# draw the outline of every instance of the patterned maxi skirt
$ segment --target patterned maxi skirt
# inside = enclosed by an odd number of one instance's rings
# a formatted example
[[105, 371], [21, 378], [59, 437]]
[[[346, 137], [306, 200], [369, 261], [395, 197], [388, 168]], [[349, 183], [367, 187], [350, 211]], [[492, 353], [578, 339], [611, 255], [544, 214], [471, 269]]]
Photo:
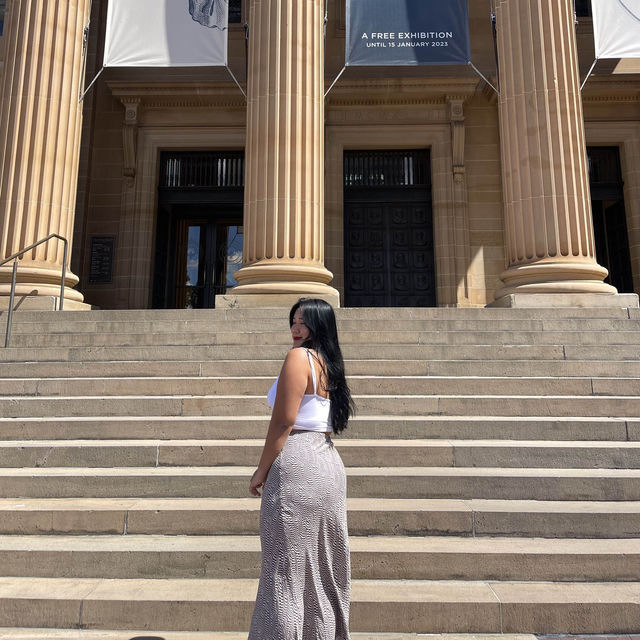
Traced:
[[248, 640], [349, 640], [350, 559], [346, 517], [346, 478], [343, 463], [331, 440], [323, 433], [299, 431], [292, 432], [270, 470], [263, 491], [260, 519], [262, 567], [257, 597]]

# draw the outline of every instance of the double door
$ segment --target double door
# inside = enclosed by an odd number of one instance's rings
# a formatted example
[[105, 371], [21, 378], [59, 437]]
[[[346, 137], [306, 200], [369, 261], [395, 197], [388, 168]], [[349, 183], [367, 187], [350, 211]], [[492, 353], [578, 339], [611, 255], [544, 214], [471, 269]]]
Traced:
[[431, 197], [430, 159], [428, 150], [345, 151], [344, 160], [344, 223], [345, 305], [353, 307], [427, 307], [436, 305], [436, 286]]
[[166, 236], [162, 244], [165, 249], [156, 259], [156, 273], [165, 275], [157, 280], [155, 307], [191, 309], [214, 308], [216, 295], [222, 295], [237, 284], [234, 274], [242, 265], [242, 254], [243, 232], [241, 212], [207, 207], [181, 206], [172, 208]]
[[395, 202], [351, 202], [345, 204], [345, 306], [404, 307], [428, 307], [436, 305], [436, 283], [431, 209], [427, 201], [417, 202], [396, 200]]
[[176, 227], [176, 262], [173, 291], [174, 295], [173, 306], [177, 308], [213, 308], [215, 304], [215, 296], [226, 292], [237, 284], [233, 275], [242, 264], [242, 226], [236, 221], [227, 220], [221, 221], [189, 217], [178, 219]]

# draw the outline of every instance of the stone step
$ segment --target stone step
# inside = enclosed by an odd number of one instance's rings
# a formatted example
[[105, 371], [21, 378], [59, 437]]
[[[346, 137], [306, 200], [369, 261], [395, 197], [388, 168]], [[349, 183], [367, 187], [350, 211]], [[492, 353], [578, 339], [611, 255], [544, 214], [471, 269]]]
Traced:
[[[159, 333], [189, 333], [234, 332], [287, 331], [288, 323], [286, 317], [236, 320], [217, 319], [213, 322], [208, 320], [131, 319], [127, 320], [76, 320], [72, 318], [56, 322], [54, 318], [47, 321], [37, 320], [26, 322], [18, 315], [19, 323], [15, 316], [11, 335], [32, 334]], [[358, 319], [343, 319], [338, 322], [338, 332], [367, 331], [466, 331], [471, 332], [494, 331], [535, 331], [640, 331], [640, 319], [592, 319], [588, 318], [526, 319], [433, 319], [379, 319], [362, 318]]]
[[[500, 416], [640, 417], [640, 396], [555, 396], [453, 395], [353, 395], [358, 412], [364, 415], [435, 415]], [[188, 395], [130, 396], [5, 396], [0, 399], [0, 417], [14, 418], [35, 417], [126, 416], [231, 416], [268, 415], [269, 410], [264, 396], [211, 395], [195, 396]]]
[[[410, 395], [462, 394], [467, 395], [537, 395], [541, 396], [578, 395], [597, 395], [640, 396], [640, 378], [556, 377], [521, 377], [457, 376], [352, 376], [347, 380], [353, 394]], [[274, 380], [272, 376], [232, 377], [187, 376], [175, 377], [136, 377], [93, 378], [26, 378], [0, 379], [0, 396], [39, 396], [186, 395], [266, 395]]]
[[[520, 361], [516, 360], [473, 361], [439, 360], [371, 360], [347, 360], [345, 364], [349, 376], [414, 376], [431, 375], [435, 376], [538, 377], [579, 377], [640, 378], [640, 361], [577, 361], [555, 360]], [[58, 378], [165, 377], [197, 377], [201, 376], [220, 377], [243, 377], [260, 376], [276, 378], [282, 365], [282, 359], [274, 360], [153, 361], [39, 362], [4, 362], [0, 370], [0, 380], [19, 378]]]
[[[349, 530], [353, 536], [428, 536], [449, 535], [473, 537], [498, 536], [561, 538], [637, 538], [640, 530], [640, 501], [597, 502], [579, 501], [421, 499], [347, 498]], [[11, 499], [0, 499], [0, 534], [9, 535], [98, 535], [258, 535], [260, 501], [253, 498], [29, 498]]]
[[[77, 362], [130, 361], [188, 361], [253, 360], [283, 360], [289, 346], [283, 345], [156, 346], [136, 347], [75, 347], [37, 348], [29, 347], [0, 349], [0, 362], [20, 362], [70, 361]], [[597, 346], [582, 351], [578, 348], [559, 345], [537, 346], [496, 346], [492, 345], [459, 347], [450, 345], [430, 346], [408, 345], [344, 345], [343, 354], [345, 359], [402, 360], [456, 360], [460, 361], [479, 360], [565, 360], [569, 349], [576, 349], [574, 360], [638, 360], [636, 345], [602, 347], [597, 358]]]
[[[528, 438], [539, 440], [640, 441], [640, 418], [580, 417], [564, 417], [438, 416], [364, 416], [360, 414], [350, 420], [349, 426], [337, 440], [361, 438], [408, 439], [476, 439], [522, 440]], [[136, 416], [66, 417], [57, 418], [51, 417], [0, 418], [0, 441], [19, 440], [27, 442], [31, 440], [124, 439], [223, 439], [227, 440], [263, 437], [267, 430], [269, 418], [265, 416], [185, 416]]]
[[[554, 539], [522, 538], [408, 537], [350, 537], [352, 579], [358, 580], [514, 580], [572, 582], [626, 582], [636, 580], [640, 574], [640, 539]], [[0, 574], [4, 577], [80, 578], [205, 578], [222, 579], [259, 577], [261, 562], [260, 540], [258, 536], [170, 536], [163, 535], [91, 536], [41, 536], [0, 536]]]
[[[522, 631], [544, 633], [626, 633], [639, 628], [640, 608], [640, 310], [634, 310], [362, 310], [338, 310], [347, 369], [360, 412], [343, 438], [336, 440], [350, 477], [348, 506], [354, 569], [353, 630], [370, 639], [381, 636], [366, 631], [412, 633]], [[50, 626], [121, 630], [163, 628], [186, 640], [194, 629], [227, 631], [226, 638], [246, 638], [259, 563], [258, 500], [248, 497], [248, 484], [269, 418], [263, 395], [277, 373], [289, 344], [286, 310], [220, 310], [16, 314], [13, 348], [0, 352], [0, 481], [0, 589], [0, 626]]]
[[[345, 320], [386, 320], [390, 321], [427, 319], [446, 320], [507, 320], [515, 321], [569, 319], [612, 319], [623, 320], [640, 318], [639, 308], [542, 308], [520, 309], [476, 308], [451, 308], [443, 307], [419, 308], [401, 307], [369, 308], [340, 308], [335, 310], [338, 322]], [[280, 319], [288, 325], [288, 309], [278, 308], [257, 308], [253, 309], [147, 309], [128, 310], [52, 311], [22, 311], [14, 315], [15, 324], [34, 322], [54, 322], [64, 326], [70, 322], [167, 321], [202, 321], [213, 325], [216, 321], [227, 320], [235, 322], [249, 321], [259, 324], [265, 320]], [[0, 311], [0, 319], [6, 318], [6, 311]]]
[[[211, 640], [247, 640], [247, 632], [192, 632], [184, 631], [174, 632], [162, 630], [126, 630], [122, 631], [112, 630], [47, 629], [7, 628], [0, 628], [0, 640], [145, 640]], [[389, 633], [355, 633], [349, 635], [355, 640], [425, 640], [424, 635]], [[432, 634], [428, 640], [497, 640], [495, 635]], [[523, 634], [501, 634], [498, 640], [537, 640], [536, 636]], [[634, 640], [630, 638], [610, 639], [612, 640]]]
[[[350, 627], [356, 632], [471, 633], [631, 633], [640, 628], [640, 582], [616, 583], [474, 581], [354, 580], [352, 584]], [[10, 627], [29, 619], [31, 625], [64, 628], [123, 629], [153, 627], [171, 630], [211, 630], [244, 631], [248, 629], [257, 589], [257, 580], [176, 579], [136, 580], [76, 578], [0, 578], [0, 625]]]
[[[494, 345], [498, 346], [509, 345], [575, 345], [579, 346], [626, 345], [640, 349], [640, 331], [568, 331], [562, 332], [540, 331], [486, 331], [482, 332], [462, 331], [341, 331], [340, 336], [341, 347], [364, 345], [412, 345], [423, 346], [452, 345], [457, 346]], [[151, 332], [131, 333], [78, 333], [12, 334], [10, 346], [14, 348], [27, 347], [31, 349], [38, 347], [54, 348], [60, 347], [193, 346], [272, 346], [276, 345], [291, 346], [291, 337], [288, 330], [273, 332], [265, 331], [243, 332], [237, 331], [225, 333], [213, 329], [203, 333], [155, 333]]]
[[[435, 467], [568, 468], [640, 468], [640, 442], [541, 441], [449, 440], [336, 440], [336, 445], [346, 467], [374, 466]], [[264, 444], [264, 439], [240, 440], [104, 440], [29, 441], [7, 441], [0, 443], [0, 467], [7, 468], [32, 467], [41, 468], [72, 467], [179, 467], [248, 466], [257, 464]]]
[[[575, 345], [408, 345], [359, 345], [347, 344], [342, 347], [345, 360], [439, 360], [460, 361], [495, 360], [528, 361], [533, 360], [624, 361], [640, 359], [640, 345], [579, 346]], [[109, 347], [56, 347], [38, 348], [32, 347], [0, 349], [0, 362], [31, 362], [62, 361], [86, 362], [121, 361], [187, 361], [252, 360], [283, 360], [289, 345], [277, 345], [240, 345]]]
[[[367, 498], [414, 498], [571, 500], [599, 500], [618, 501], [640, 500], [640, 469], [530, 469], [423, 467], [347, 467], [348, 497]], [[36, 468], [0, 469], [0, 496], [44, 498], [65, 497], [219, 497], [235, 498], [247, 497], [249, 481], [255, 467], [186, 467]]]

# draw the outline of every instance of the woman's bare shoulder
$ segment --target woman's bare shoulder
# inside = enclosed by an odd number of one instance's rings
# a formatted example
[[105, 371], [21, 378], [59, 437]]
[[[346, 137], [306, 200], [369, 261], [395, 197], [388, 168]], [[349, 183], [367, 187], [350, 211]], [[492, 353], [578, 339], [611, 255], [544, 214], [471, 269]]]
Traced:
[[285, 384], [289, 384], [293, 380], [305, 380], [304, 384], [306, 385], [306, 381], [309, 368], [308, 360], [304, 348], [293, 348], [288, 353], [285, 359], [280, 373], [279, 380]]
[[294, 347], [288, 352], [286, 356], [283, 364], [283, 368], [287, 367], [299, 368], [303, 366], [308, 366], [308, 361], [307, 350], [302, 347]]

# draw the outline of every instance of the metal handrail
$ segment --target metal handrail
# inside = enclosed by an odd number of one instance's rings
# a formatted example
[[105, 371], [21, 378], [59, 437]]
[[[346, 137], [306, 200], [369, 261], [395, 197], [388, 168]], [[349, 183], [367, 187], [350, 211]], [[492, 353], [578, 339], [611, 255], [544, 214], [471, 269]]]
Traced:
[[53, 233], [42, 239], [1, 261], [0, 262], [0, 267], [14, 260], [13, 266], [9, 306], [7, 320], [5, 340], [5, 349], [9, 346], [11, 330], [17, 274], [18, 258], [42, 244], [54, 238], [61, 240], [64, 244], [61, 287], [60, 292], [60, 300], [58, 310], [62, 311], [64, 304], [64, 295], [68, 249], [68, 242], [66, 238], [57, 234]]

